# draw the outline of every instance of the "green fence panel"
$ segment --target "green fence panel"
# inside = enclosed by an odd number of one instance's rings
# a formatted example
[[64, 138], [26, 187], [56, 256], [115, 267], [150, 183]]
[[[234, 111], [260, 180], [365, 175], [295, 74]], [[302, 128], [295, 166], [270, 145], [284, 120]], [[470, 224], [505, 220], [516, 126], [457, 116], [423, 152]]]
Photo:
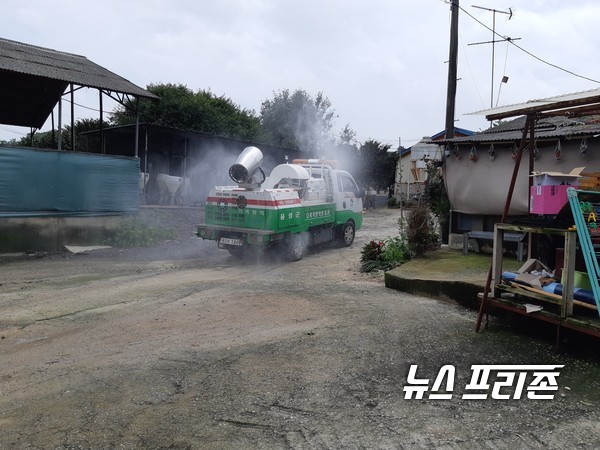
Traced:
[[76, 215], [135, 212], [139, 205], [139, 191], [140, 169], [139, 159], [116, 156], [10, 147], [0, 147], [0, 216], [7, 217], [13, 216], [64, 215]]

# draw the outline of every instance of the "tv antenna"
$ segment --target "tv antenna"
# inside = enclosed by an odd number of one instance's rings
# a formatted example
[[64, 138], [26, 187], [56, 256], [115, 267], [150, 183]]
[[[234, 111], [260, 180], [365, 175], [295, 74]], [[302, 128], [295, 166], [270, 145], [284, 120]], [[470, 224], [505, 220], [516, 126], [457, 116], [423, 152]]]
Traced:
[[[480, 6], [472, 5], [472, 7], [492, 12], [493, 14], [492, 41], [479, 42], [468, 44], [469, 45], [492, 44], [491, 74], [491, 87], [490, 104], [490, 108], [494, 107], [493, 99], [494, 95], [494, 77], [495, 55], [495, 43], [498, 42], [511, 41], [518, 40], [521, 38], [511, 38], [506, 36], [501, 39], [496, 39], [495, 22], [496, 24], [496, 13], [508, 15], [508, 21], [512, 18], [513, 13], [512, 8], [509, 8], [508, 11], [497, 10], [492, 8], [488, 8]], [[502, 82], [508, 82], [508, 77], [503, 77]]]

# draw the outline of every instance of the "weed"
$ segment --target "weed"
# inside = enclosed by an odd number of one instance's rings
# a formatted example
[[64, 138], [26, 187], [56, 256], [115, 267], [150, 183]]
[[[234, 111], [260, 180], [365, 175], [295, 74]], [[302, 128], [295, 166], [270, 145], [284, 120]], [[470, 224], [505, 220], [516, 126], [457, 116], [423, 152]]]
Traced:
[[110, 236], [105, 243], [114, 247], [132, 248], [130, 247], [147, 247], [155, 245], [164, 240], [174, 239], [177, 236], [174, 230], [155, 227], [149, 225], [135, 218], [123, 220], [120, 225]]
[[399, 207], [398, 201], [397, 198], [392, 196], [387, 201], [387, 207], [390, 208], [395, 208]]
[[387, 271], [404, 263], [410, 259], [410, 256], [404, 238], [400, 236], [381, 241], [371, 241], [363, 246], [361, 253], [361, 272], [372, 272], [378, 270]]

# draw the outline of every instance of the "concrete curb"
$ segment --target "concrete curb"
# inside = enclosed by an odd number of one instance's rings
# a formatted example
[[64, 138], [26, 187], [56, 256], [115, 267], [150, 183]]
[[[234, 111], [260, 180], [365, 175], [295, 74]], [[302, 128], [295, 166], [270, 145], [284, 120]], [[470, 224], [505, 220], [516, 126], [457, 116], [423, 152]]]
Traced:
[[416, 295], [420, 295], [439, 299], [452, 300], [463, 306], [477, 310], [479, 303], [478, 294], [484, 291], [484, 287], [477, 284], [461, 281], [435, 280], [411, 278], [400, 276], [391, 272], [385, 272], [384, 277], [385, 287]]

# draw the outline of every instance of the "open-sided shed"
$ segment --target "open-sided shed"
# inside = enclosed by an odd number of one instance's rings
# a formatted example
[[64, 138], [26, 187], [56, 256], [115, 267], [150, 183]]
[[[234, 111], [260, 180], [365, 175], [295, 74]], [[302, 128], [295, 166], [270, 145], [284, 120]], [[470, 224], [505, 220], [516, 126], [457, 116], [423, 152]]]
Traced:
[[[135, 127], [136, 144], [131, 157], [70, 152], [61, 151], [61, 139], [59, 134], [57, 150], [44, 150], [4, 145], [0, 147], [0, 251], [13, 251], [33, 249], [59, 249], [65, 242], [82, 243], [92, 236], [97, 240], [107, 228], [115, 226], [120, 215], [136, 211], [139, 205], [140, 164], [137, 155], [138, 126]], [[155, 95], [82, 56], [0, 38], [0, 123], [39, 129], [45, 124], [55, 107], [59, 109], [57, 129], [60, 134], [63, 98], [67, 96], [71, 109], [71, 125], [73, 129], [75, 92], [84, 87], [98, 89], [99, 95], [100, 123], [103, 115], [103, 98], [108, 97], [120, 103], [137, 104], [138, 98], [158, 99]]]
[[[84, 87], [97, 89], [99, 93], [99, 104], [100, 120], [103, 115], [103, 95], [121, 103], [127, 100], [142, 98], [158, 99], [158, 97], [124, 78], [93, 62], [83, 56], [0, 38], [0, 124], [23, 126], [39, 129], [43, 126], [56, 105], [61, 108], [61, 98], [67, 94], [70, 98], [72, 126], [74, 119], [73, 109], [75, 92]], [[60, 122], [57, 128], [61, 129]]]

